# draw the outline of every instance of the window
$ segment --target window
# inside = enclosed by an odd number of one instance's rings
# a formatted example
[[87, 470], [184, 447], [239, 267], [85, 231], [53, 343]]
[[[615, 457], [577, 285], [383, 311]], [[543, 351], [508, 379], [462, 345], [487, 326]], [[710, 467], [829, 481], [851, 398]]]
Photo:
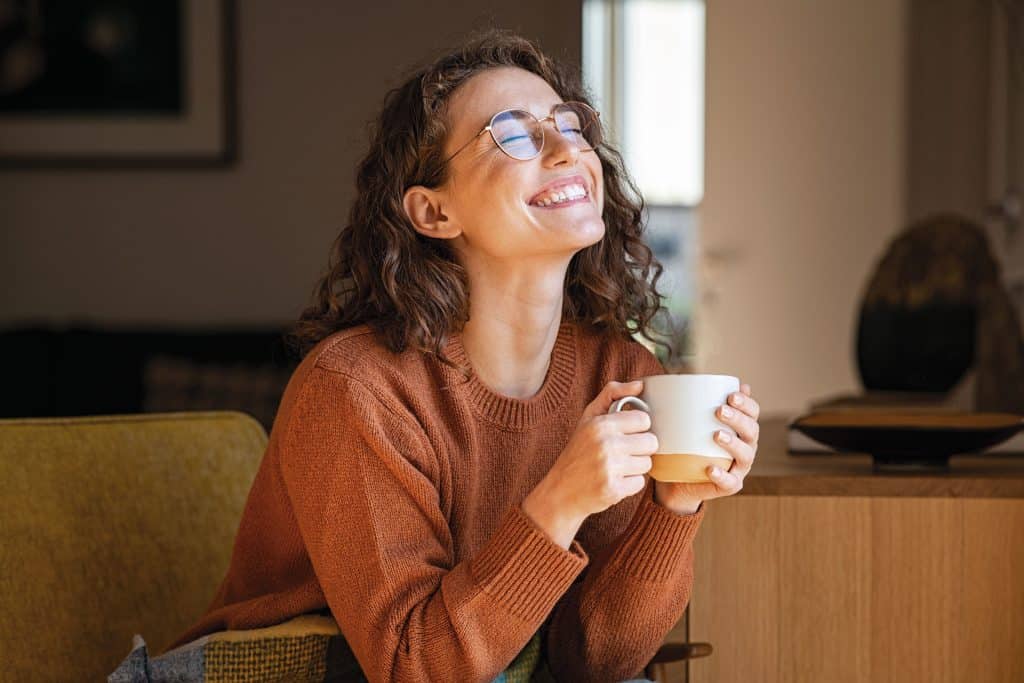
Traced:
[[[671, 359], [659, 356], [666, 366], [679, 366], [693, 359], [685, 324], [691, 319], [695, 292], [696, 208], [704, 194], [704, 56], [705, 8], [703, 0], [585, 0], [583, 8], [583, 75], [594, 96], [612, 144], [622, 152], [625, 164], [647, 203], [647, 241], [666, 270], [659, 283], [669, 317], [665, 322], [679, 355]], [[660, 354], [664, 350], [647, 345]]]

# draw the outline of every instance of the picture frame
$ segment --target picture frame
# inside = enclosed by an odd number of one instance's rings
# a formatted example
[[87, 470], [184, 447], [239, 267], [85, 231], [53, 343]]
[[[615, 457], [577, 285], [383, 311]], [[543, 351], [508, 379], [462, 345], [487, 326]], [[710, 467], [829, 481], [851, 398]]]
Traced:
[[[234, 0], [157, 0], [135, 3], [124, 0], [85, 0], [75, 3], [45, 3], [41, 0], [16, 0], [11, 4], [17, 11], [8, 16], [8, 40], [0, 44], [0, 74], [26, 74], [21, 83], [0, 83], [0, 169], [224, 167], [234, 164], [238, 158], [236, 86], [236, 9]], [[20, 43], [12, 46], [12, 33]]]

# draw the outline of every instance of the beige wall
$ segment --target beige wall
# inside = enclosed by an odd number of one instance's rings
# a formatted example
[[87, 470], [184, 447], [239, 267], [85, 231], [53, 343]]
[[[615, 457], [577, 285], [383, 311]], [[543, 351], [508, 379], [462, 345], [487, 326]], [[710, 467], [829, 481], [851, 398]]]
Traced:
[[735, 373], [750, 382], [768, 412], [801, 411], [808, 400], [837, 392], [859, 390], [854, 358], [855, 318], [859, 297], [887, 239], [902, 226], [905, 213], [905, 103], [906, 0], [774, 0], [717, 0], [707, 3], [707, 93], [706, 196], [700, 211], [704, 266], [696, 324], [698, 364], [703, 371]]
[[[993, 211], [1024, 178], [1024, 89], [1014, 84], [1021, 82], [1007, 62], [1007, 37], [1010, 32], [1004, 3], [989, 3], [976, 0], [912, 0], [909, 64], [907, 138], [908, 219], [916, 220], [937, 212], [953, 211], [972, 218], [986, 227], [990, 247], [1002, 269], [1003, 282], [1017, 308], [1018, 321], [1024, 326], [1024, 236], [1019, 226], [1015, 229]], [[1020, 59], [1020, 40], [1015, 51]]]
[[326, 260], [330, 243], [343, 223], [353, 191], [355, 164], [367, 147], [365, 126], [404, 70], [456, 41], [471, 27], [493, 25], [514, 29], [539, 40], [546, 52], [579, 60], [581, 2], [462, 0], [440, 4], [390, 1], [364, 2], [247, 0], [239, 4], [240, 121], [241, 161], [237, 167], [222, 171], [133, 171], [0, 172], [0, 325], [29, 317], [62, 322], [77, 317], [109, 323], [275, 323], [293, 318], [303, 306]]
[[917, 220], [938, 211], [954, 211], [982, 220], [989, 200], [990, 84], [991, 4], [974, 0], [911, 0], [908, 46], [907, 203], [909, 220]]

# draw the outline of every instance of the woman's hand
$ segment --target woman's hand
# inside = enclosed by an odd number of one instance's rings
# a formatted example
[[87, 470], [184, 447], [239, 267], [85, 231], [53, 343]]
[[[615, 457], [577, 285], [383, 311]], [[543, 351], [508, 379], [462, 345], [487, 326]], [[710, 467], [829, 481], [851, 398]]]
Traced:
[[749, 472], [756, 456], [759, 434], [758, 419], [761, 407], [751, 396], [750, 385], [742, 384], [739, 392], [729, 395], [728, 404], [717, 409], [716, 415], [722, 423], [734, 429], [738, 438], [731, 438], [730, 434], [721, 430], [715, 432], [715, 440], [733, 456], [734, 462], [728, 471], [709, 467], [710, 482], [691, 483], [655, 482], [655, 501], [678, 514], [692, 514], [699, 508], [701, 501], [735, 494], [742, 489], [744, 479]]
[[639, 380], [633, 382], [609, 382], [585, 409], [567, 444], [547, 474], [523, 502], [523, 511], [557, 542], [566, 548], [586, 517], [602, 511], [624, 499], [643, 490], [647, 484], [645, 474], [652, 468], [651, 456], [658, 448], [657, 436], [650, 432], [650, 415], [637, 409], [608, 414], [611, 404], [619, 398], [639, 395], [644, 384]]

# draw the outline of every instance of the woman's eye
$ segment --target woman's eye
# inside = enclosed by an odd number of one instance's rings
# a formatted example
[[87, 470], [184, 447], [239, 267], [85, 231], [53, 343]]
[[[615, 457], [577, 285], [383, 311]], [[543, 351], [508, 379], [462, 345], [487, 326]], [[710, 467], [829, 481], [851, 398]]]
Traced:
[[517, 143], [529, 138], [529, 135], [520, 135], [516, 136], [512, 136], [501, 139], [501, 144], [513, 144]]

